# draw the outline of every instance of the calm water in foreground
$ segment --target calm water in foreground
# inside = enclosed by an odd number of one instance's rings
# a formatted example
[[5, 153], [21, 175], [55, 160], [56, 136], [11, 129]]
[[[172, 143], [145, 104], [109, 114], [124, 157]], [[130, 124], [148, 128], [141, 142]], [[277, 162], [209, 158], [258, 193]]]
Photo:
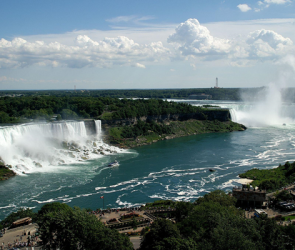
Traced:
[[[104, 206], [100, 196], [105, 196], [105, 207], [134, 206], [160, 199], [167, 199], [192, 201], [212, 190], [219, 189], [230, 191], [233, 186], [238, 185], [234, 180], [238, 179], [238, 174], [254, 167], [261, 168], [273, 168], [286, 161], [295, 161], [295, 124], [289, 123], [285, 125], [275, 125], [250, 128], [243, 132], [221, 133], [190, 136], [160, 142], [123, 153], [104, 157], [96, 160], [86, 161], [82, 164], [67, 165], [49, 168], [45, 171], [32, 173], [15, 177], [0, 183], [0, 220], [10, 213], [17, 210], [21, 207], [30, 207], [36, 210], [48, 202], [58, 201], [67, 203], [71, 206], [76, 206], [95, 209]], [[120, 162], [120, 167], [107, 168], [107, 163], [116, 159]], [[215, 168], [217, 172], [209, 172], [209, 168]]]

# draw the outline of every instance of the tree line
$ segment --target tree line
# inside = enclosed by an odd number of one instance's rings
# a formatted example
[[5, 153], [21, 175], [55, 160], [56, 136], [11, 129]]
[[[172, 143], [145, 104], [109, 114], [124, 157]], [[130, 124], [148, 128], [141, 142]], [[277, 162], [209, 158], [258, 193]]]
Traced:
[[184, 114], [199, 112], [202, 108], [193, 106], [188, 104], [182, 103], [164, 101], [161, 99], [139, 99], [135, 100], [129, 99], [123, 99], [107, 97], [71, 97], [67, 96], [63, 97], [53, 96], [31, 96], [7, 97], [0, 98], [0, 123], [4, 123], [23, 122], [27, 119], [42, 119], [49, 120], [55, 115], [57, 120], [64, 119], [92, 118], [99, 119], [121, 119], [154, 115], [177, 114], [177, 113]]
[[213, 100], [240, 100], [239, 88], [191, 88], [187, 89], [128, 89], [96, 90], [28, 90], [0, 91], [0, 96], [11, 95], [40, 96], [53, 96], [66, 97], [64, 96], [73, 97], [71, 96], [80, 97], [101, 97], [124, 98], [147, 98], [172, 99], [189, 98], [190, 95], [200, 95], [202, 94], [211, 95]]

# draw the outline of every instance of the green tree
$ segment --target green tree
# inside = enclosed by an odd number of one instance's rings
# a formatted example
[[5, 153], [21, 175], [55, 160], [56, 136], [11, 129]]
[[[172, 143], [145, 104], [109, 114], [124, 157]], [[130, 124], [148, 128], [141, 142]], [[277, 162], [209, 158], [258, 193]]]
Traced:
[[107, 250], [113, 250], [118, 249], [127, 250], [132, 249], [132, 245], [127, 236], [119, 234], [118, 231], [106, 228], [94, 215], [90, 215], [87, 211], [76, 207], [73, 209], [68, 206], [69, 205], [58, 203], [44, 205], [38, 213], [38, 218], [37, 222], [39, 226], [40, 237], [46, 249], [59, 248], [63, 250], [81, 249], [92, 250], [98, 249]]
[[73, 111], [69, 109], [64, 109], [61, 111], [61, 115], [63, 119], [77, 119], [78, 117], [78, 115]]
[[9, 123], [10, 122], [10, 118], [8, 114], [6, 112], [0, 111], [0, 123]]
[[193, 241], [186, 240], [182, 238], [179, 231], [175, 225], [171, 221], [163, 219], [158, 220], [154, 221], [149, 232], [145, 234], [141, 243], [140, 250], [150, 250], [154, 249], [169, 250], [185, 250], [194, 249], [195, 245]]
[[1, 226], [4, 227], [10, 227], [14, 221], [27, 217], [31, 217], [33, 221], [34, 220], [35, 220], [36, 215], [33, 211], [32, 209], [26, 208], [28, 209], [22, 208], [15, 212], [14, 212], [9, 215], [3, 220], [1, 222]]
[[288, 193], [290, 192], [286, 190], [284, 190], [280, 192], [276, 195], [276, 199], [279, 201], [281, 201], [292, 200], [293, 198], [292, 194]]
[[201, 204], [204, 202], [214, 202], [218, 203], [222, 206], [235, 206], [236, 202], [236, 199], [230, 195], [221, 190], [217, 190], [213, 191], [208, 194], [207, 194], [195, 201], [196, 204]]
[[182, 201], [177, 203], [175, 209], [176, 207], [175, 217], [176, 215], [176, 220], [179, 221], [183, 218], [187, 217], [189, 214], [191, 210], [192, 212], [193, 206], [193, 204], [189, 202], [184, 202]]

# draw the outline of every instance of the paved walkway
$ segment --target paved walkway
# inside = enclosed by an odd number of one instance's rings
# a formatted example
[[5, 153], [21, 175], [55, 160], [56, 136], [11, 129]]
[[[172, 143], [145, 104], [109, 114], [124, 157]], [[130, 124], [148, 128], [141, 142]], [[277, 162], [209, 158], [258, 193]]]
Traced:
[[130, 237], [130, 241], [131, 241], [135, 250], [139, 249], [140, 247], [141, 240], [141, 236], [133, 236], [135, 237]]
[[[21, 242], [28, 242], [28, 233], [29, 231], [31, 236], [34, 235], [37, 229], [37, 224], [31, 224], [29, 225], [23, 226], [8, 230], [6, 232], [0, 239], [0, 245], [1, 247], [3, 243], [5, 247], [4, 249], [7, 249], [8, 244], [13, 244], [10, 246], [14, 246], [14, 244], [16, 241]], [[34, 245], [36, 245], [36, 242], [33, 242]], [[30, 247], [30, 248], [27, 249], [35, 249]], [[26, 233], [26, 235], [23, 234]]]

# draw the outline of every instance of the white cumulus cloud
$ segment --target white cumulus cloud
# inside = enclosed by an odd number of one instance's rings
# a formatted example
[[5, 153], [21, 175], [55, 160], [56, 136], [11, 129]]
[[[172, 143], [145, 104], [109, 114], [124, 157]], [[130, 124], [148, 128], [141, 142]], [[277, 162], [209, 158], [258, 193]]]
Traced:
[[176, 27], [175, 32], [169, 36], [167, 41], [176, 45], [177, 49], [185, 56], [191, 55], [195, 56], [199, 56], [220, 55], [225, 54], [229, 52], [231, 47], [229, 40], [217, 38], [212, 36], [209, 31], [206, 27], [201, 25], [197, 19], [188, 19], [186, 22], [182, 23]]
[[250, 7], [246, 4], [239, 4], [237, 7], [241, 10], [239, 11], [246, 12], [248, 11], [251, 10], [251, 7]]
[[288, 0], [265, 0], [263, 1], [267, 4], [284, 4], [289, 3], [292, 1]]
[[277, 60], [281, 58], [294, 50], [294, 46], [292, 40], [281, 35], [271, 30], [265, 30], [263, 29], [250, 32], [247, 37], [236, 39], [223, 39], [212, 36], [207, 28], [203, 26], [195, 19], [188, 19], [187, 21], [177, 26], [174, 33], [168, 37], [168, 42], [174, 44], [176, 52], [180, 53], [179, 59], [182, 58], [194, 62], [190, 65], [195, 65], [195, 61], [199, 58], [203, 60], [210, 61], [221, 59], [228, 60], [231, 65], [244, 66], [251, 64], [252, 66], [255, 61]]
[[29, 42], [21, 38], [15, 38], [11, 41], [3, 39], [0, 40], [0, 68], [12, 68], [29, 66], [34, 64], [42, 66], [50, 65], [51, 67], [64, 66], [72, 68], [93, 67], [110, 67], [114, 65], [132, 65], [136, 63], [150, 61], [159, 61], [169, 58], [170, 50], [165, 48], [161, 42], [156, 42], [148, 44], [139, 44], [124, 36], [120, 36], [113, 38], [109, 38], [107, 37], [99, 41], [95, 41], [85, 35], [79, 35], [76, 39], [76, 44], [72, 46], [62, 44], [58, 42], [54, 42], [46, 43], [42, 41]]
[[135, 63], [135, 65], [133, 66], [140, 68], [146, 68], [145, 65], [139, 63]]
[[270, 30], [266, 30], [262, 29], [264, 30], [258, 30], [250, 33], [246, 41], [249, 46], [248, 51], [249, 49], [249, 56], [255, 58], [259, 57], [264, 58], [268, 58], [266, 57], [273, 58], [279, 56], [285, 55], [293, 47], [293, 43], [291, 39], [287, 38], [286, 38], [275, 32]]
[[259, 6], [259, 8], [255, 8], [255, 11], [258, 12], [264, 9], [269, 7], [269, 6], [273, 4], [279, 5], [288, 4], [286, 3], [291, 3], [291, 0], [265, 0], [262, 2], [263, 1], [258, 1], [257, 3]]

